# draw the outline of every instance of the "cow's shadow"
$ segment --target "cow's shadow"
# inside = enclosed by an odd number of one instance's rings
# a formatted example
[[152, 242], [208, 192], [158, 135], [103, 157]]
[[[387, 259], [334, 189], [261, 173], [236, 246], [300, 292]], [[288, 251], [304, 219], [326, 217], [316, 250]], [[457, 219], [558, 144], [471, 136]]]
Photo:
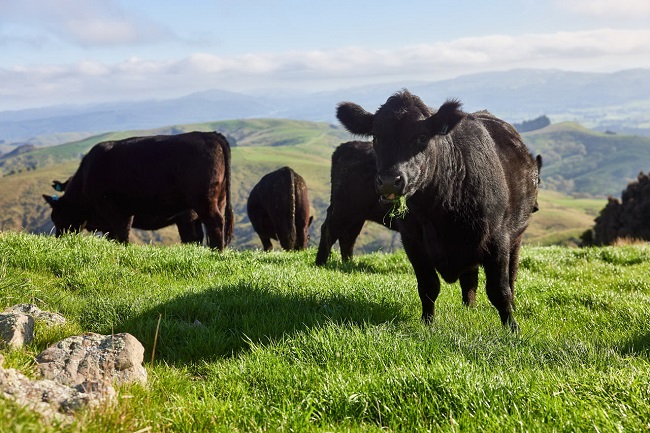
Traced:
[[324, 269], [350, 274], [351, 273], [363, 272], [376, 273], [380, 273], [380, 270], [376, 267], [370, 264], [365, 263], [361, 263], [356, 260], [352, 260], [345, 262], [333, 260], [330, 259], [327, 263], [320, 266]]
[[360, 327], [392, 321], [407, 321], [400, 305], [348, 298], [341, 295], [284, 294], [243, 283], [215, 287], [195, 293], [185, 294], [159, 304], [123, 323], [123, 329], [132, 334], [145, 346], [145, 362], [150, 362], [153, 354], [154, 360], [174, 364], [230, 357], [249, 350], [253, 344], [271, 344], [293, 334], [332, 323], [354, 325]]
[[[330, 259], [326, 264], [318, 266], [324, 269], [348, 274], [357, 273], [364, 273], [381, 274], [394, 275], [397, 269], [384, 266], [379, 266], [369, 261], [365, 261], [360, 258], [355, 258], [349, 261], [334, 260]], [[412, 273], [412, 269], [410, 264], [402, 269], [406, 273]]]

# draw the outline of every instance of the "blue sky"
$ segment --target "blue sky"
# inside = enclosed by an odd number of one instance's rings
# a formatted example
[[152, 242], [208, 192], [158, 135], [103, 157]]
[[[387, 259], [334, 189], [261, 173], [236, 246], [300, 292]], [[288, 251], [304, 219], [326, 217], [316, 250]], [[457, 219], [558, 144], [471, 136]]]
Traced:
[[244, 92], [307, 90], [314, 92], [381, 82], [402, 82], [445, 79], [478, 72], [526, 68], [564, 69], [573, 71], [606, 72], [632, 68], [650, 68], [650, 3], [646, 0], [518, 0], [477, 1], [289, 0], [184, 1], [147, 0], [0, 0], [0, 111], [57, 104], [165, 98], [213, 88]]

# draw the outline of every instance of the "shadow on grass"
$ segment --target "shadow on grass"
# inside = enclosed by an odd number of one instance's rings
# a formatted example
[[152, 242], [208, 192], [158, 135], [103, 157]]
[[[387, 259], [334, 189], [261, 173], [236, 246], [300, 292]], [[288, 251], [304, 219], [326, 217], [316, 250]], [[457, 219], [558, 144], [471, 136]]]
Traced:
[[154, 360], [174, 364], [234, 356], [249, 349], [250, 344], [271, 344], [295, 333], [330, 323], [360, 326], [407, 320], [404, 316], [400, 305], [387, 303], [375, 303], [366, 299], [355, 299], [334, 295], [320, 295], [282, 294], [243, 283], [209, 289], [205, 291], [183, 295], [158, 305], [124, 322], [121, 328], [135, 336], [145, 347], [145, 362], [150, 362], [159, 318], [160, 322]]
[[[346, 262], [330, 258], [326, 264], [322, 265], [312, 265], [316, 267], [349, 274], [356, 273], [394, 274], [396, 270], [395, 268], [388, 267], [382, 264], [377, 264], [370, 260], [364, 259], [363, 257], [355, 258]], [[410, 264], [406, 267], [400, 267], [399, 271], [411, 273], [412, 269]]]
[[644, 334], [639, 335], [623, 343], [620, 350], [621, 354], [627, 356], [642, 356], [646, 358], [646, 359], [650, 359], [650, 329]]
[[360, 263], [355, 260], [344, 262], [332, 260], [330, 259], [326, 264], [322, 265], [313, 265], [315, 266], [332, 271], [336, 271], [349, 274], [354, 273], [363, 272], [382, 273], [376, 267], [366, 263]]

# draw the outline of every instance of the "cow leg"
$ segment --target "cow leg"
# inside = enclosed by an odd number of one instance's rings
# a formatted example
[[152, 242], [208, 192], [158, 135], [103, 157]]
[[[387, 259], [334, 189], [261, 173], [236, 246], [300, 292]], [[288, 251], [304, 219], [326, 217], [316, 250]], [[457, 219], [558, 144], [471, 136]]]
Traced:
[[219, 213], [216, 204], [206, 209], [194, 209], [205, 227], [210, 248], [217, 249], [221, 252], [224, 248], [224, 240], [225, 218]]
[[96, 212], [107, 225], [109, 230], [106, 234], [107, 238], [115, 240], [124, 243], [129, 243], [130, 230], [133, 222], [133, 215], [124, 215], [114, 203], [108, 200], [104, 200], [96, 205]]
[[498, 311], [503, 325], [508, 326], [514, 332], [518, 331], [518, 325], [513, 316], [513, 294], [510, 287], [510, 273], [509, 268], [510, 258], [510, 254], [504, 250], [494, 251], [487, 258], [484, 263], [484, 267], [486, 276], [486, 290], [488, 298]]
[[338, 213], [330, 206], [327, 211], [327, 215], [325, 221], [321, 227], [321, 236], [316, 261], [316, 265], [324, 265], [327, 261], [331, 252], [331, 248], [338, 239], [340, 247], [343, 261], [348, 261], [352, 259], [354, 245], [365, 221], [350, 223], [349, 216]]
[[515, 308], [515, 300], [514, 302], [515, 294], [515, 284], [517, 277], [518, 273], [519, 259], [519, 254], [522, 240], [520, 236], [515, 243], [511, 249], [510, 253], [509, 270], [509, 285], [511, 290], [513, 301], [513, 308]]
[[440, 281], [436, 271], [432, 264], [429, 254], [422, 240], [424, 237], [421, 231], [417, 230], [413, 231], [404, 227], [401, 231], [402, 240], [405, 251], [414, 270], [418, 286], [418, 292], [422, 306], [422, 320], [429, 325], [432, 321], [435, 313], [435, 302], [440, 292]]
[[261, 243], [262, 241], [264, 251], [271, 251], [273, 248], [272, 242], [271, 242], [270, 238], [266, 237], [261, 237], [260, 235]]
[[203, 225], [200, 219], [196, 218], [193, 223], [194, 229], [194, 238], [196, 243], [200, 245], [203, 243], [204, 235]]
[[275, 228], [275, 232], [277, 235], [282, 248], [286, 251], [296, 250], [296, 231], [295, 226], [288, 224], [283, 223], [279, 226], [274, 224]]
[[129, 240], [130, 230], [132, 225], [133, 217], [130, 217], [115, 219], [115, 217], [110, 225], [110, 230], [106, 234], [107, 238], [126, 244], [128, 244]]
[[321, 235], [318, 249], [316, 257], [316, 265], [321, 266], [326, 263], [330, 255], [332, 246], [336, 242], [337, 238], [332, 233], [332, 206], [330, 205], [327, 210], [326, 218], [321, 227]]
[[196, 223], [187, 221], [181, 222], [177, 222], [177, 227], [180, 238], [182, 243], [190, 243], [201, 244], [203, 239], [203, 235], [202, 224], [199, 219], [198, 224], [198, 228]]
[[342, 258], [344, 262], [352, 260], [354, 246], [357, 239], [362, 229], [365, 222], [364, 220], [354, 224], [344, 231], [339, 238], [339, 242]]
[[201, 244], [203, 241], [203, 234], [204, 236], [201, 220], [187, 215], [179, 215], [175, 220], [180, 238], [182, 243], [192, 243]]
[[470, 307], [475, 307], [475, 300], [476, 292], [478, 284], [478, 268], [473, 269], [460, 275], [460, 284], [462, 292], [462, 300], [464, 305]]

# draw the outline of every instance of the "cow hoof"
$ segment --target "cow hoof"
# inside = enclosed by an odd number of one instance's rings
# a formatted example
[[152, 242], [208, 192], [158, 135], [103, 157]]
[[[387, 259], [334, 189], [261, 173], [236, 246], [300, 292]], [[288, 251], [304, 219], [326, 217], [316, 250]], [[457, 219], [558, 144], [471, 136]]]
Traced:
[[421, 318], [422, 322], [426, 325], [432, 325], [434, 320], [434, 316], [433, 314], [429, 314], [423, 313]]
[[518, 333], [519, 331], [519, 326], [517, 322], [516, 322], [514, 318], [510, 317], [504, 324], [504, 326], [510, 327], [509, 328], [512, 333]]

